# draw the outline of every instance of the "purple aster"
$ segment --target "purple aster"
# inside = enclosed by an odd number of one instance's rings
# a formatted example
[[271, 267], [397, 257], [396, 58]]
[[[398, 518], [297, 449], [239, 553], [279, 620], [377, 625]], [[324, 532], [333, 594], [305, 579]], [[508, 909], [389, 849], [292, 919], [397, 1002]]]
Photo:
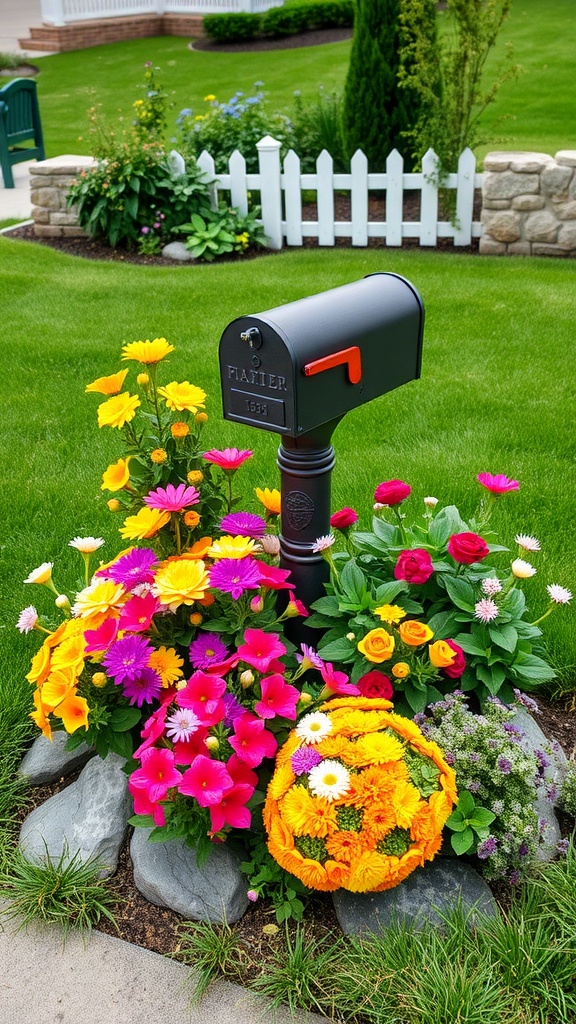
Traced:
[[502, 755], [497, 759], [497, 766], [500, 771], [505, 775], [510, 774], [512, 768], [512, 764], [510, 760]]
[[540, 713], [540, 709], [536, 701], [526, 695], [517, 689], [512, 690], [517, 702], [531, 712]]
[[181, 483], [176, 487], [171, 484], [167, 484], [166, 488], [159, 487], [154, 491], [150, 492], [143, 500], [148, 507], [172, 513], [176, 513], [181, 511], [185, 508], [197, 504], [200, 500], [200, 492], [194, 487]]
[[534, 752], [538, 763], [539, 768], [543, 771], [545, 768], [549, 767], [551, 763], [550, 759], [545, 752], [537, 748]]
[[223, 534], [237, 535], [254, 538], [259, 538], [263, 537], [266, 531], [266, 524], [265, 520], [256, 514], [240, 511], [241, 512], [230, 513], [223, 518], [220, 524], [220, 529]]
[[190, 644], [189, 653], [190, 662], [195, 669], [207, 669], [215, 664], [219, 664], [227, 658], [229, 653], [227, 648], [221, 638], [216, 633], [202, 633]]
[[154, 550], [147, 548], [136, 548], [127, 554], [122, 556], [112, 565], [96, 573], [106, 578], [129, 589], [144, 583], [152, 583], [154, 579], [154, 574], [151, 570], [158, 560]]
[[225, 713], [223, 721], [225, 728], [231, 728], [234, 721], [244, 714], [245, 710], [241, 705], [233, 694], [229, 693], [224, 696], [223, 701], [225, 709]]
[[186, 742], [198, 729], [200, 725], [200, 721], [191, 709], [183, 708], [178, 708], [166, 720], [166, 736], [171, 740], [175, 742]]
[[130, 635], [114, 642], [110, 647], [104, 657], [102, 663], [110, 676], [114, 677], [116, 685], [120, 685], [126, 681], [136, 679], [147, 666], [150, 656], [154, 649], [149, 641], [139, 636]]
[[298, 776], [308, 773], [312, 768], [321, 763], [323, 759], [321, 754], [311, 746], [304, 746], [293, 753], [291, 757], [291, 764], [294, 774]]
[[509, 734], [510, 737], [513, 741], [518, 742], [525, 735], [523, 730], [516, 725], [509, 722], [505, 722], [503, 727], [505, 732]]
[[559, 794], [559, 789], [555, 783], [551, 783], [548, 787], [546, 793], [546, 797], [553, 805], [558, 800]]
[[518, 854], [520, 857], [524, 857], [528, 855], [529, 851], [529, 849], [528, 845], [524, 842], [522, 842], [518, 850]]
[[238, 600], [247, 589], [259, 589], [261, 579], [261, 575], [256, 561], [252, 557], [248, 556], [240, 559], [220, 559], [212, 568], [210, 574], [210, 586], [224, 592], [230, 593], [234, 600]]
[[161, 689], [161, 677], [152, 669], [145, 666], [138, 675], [132, 678], [125, 678], [122, 684], [123, 695], [128, 699], [130, 704], [140, 707], [145, 703], [151, 703], [159, 696]]
[[493, 836], [489, 836], [478, 845], [477, 852], [478, 859], [486, 859], [492, 855], [496, 851], [497, 841]]
[[296, 659], [301, 665], [305, 658], [310, 662], [312, 666], [320, 670], [324, 667], [324, 663], [321, 657], [316, 652], [314, 648], [303, 643], [300, 643], [302, 654], [296, 654]]

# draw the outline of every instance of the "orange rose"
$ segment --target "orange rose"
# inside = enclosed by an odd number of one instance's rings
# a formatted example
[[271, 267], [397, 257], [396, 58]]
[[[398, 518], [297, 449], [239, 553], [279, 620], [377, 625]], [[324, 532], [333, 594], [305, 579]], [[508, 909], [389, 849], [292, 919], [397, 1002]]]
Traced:
[[392, 674], [395, 678], [399, 679], [403, 679], [410, 675], [410, 669], [409, 665], [405, 662], [397, 662], [392, 668]]
[[429, 646], [429, 656], [431, 664], [437, 668], [444, 668], [452, 664], [456, 656], [456, 651], [451, 648], [445, 640], [438, 640]]
[[416, 620], [408, 620], [399, 625], [399, 633], [402, 641], [409, 646], [419, 646], [427, 642], [433, 638], [433, 631], [425, 624]]
[[357, 645], [358, 649], [364, 655], [366, 659], [372, 663], [379, 664], [391, 658], [394, 650], [395, 644], [394, 637], [383, 628], [379, 627], [370, 631]]

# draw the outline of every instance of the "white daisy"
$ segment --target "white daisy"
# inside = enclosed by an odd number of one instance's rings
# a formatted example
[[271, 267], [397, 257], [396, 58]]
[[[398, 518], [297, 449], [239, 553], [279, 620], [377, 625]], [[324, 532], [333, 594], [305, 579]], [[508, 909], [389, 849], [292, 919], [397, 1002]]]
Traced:
[[540, 551], [540, 542], [535, 538], [528, 535], [519, 534], [515, 536], [515, 541], [520, 548], [527, 552], [534, 553]]
[[28, 577], [24, 581], [24, 583], [36, 583], [41, 584], [48, 583], [51, 579], [51, 575], [54, 562], [45, 562], [31, 572]]
[[434, 509], [438, 503], [439, 499], [432, 496], [428, 496], [423, 499], [425, 504], [426, 508], [430, 509]]
[[566, 604], [570, 602], [573, 595], [568, 589], [556, 584], [547, 585], [547, 590], [551, 600], [558, 604]]
[[518, 558], [511, 563], [511, 569], [514, 576], [520, 579], [526, 579], [531, 577], [536, 574], [537, 570], [529, 563], [522, 559]]
[[335, 539], [334, 535], [330, 534], [318, 538], [312, 548], [312, 552], [318, 553], [328, 549], [335, 543]]
[[189, 709], [177, 709], [166, 721], [166, 734], [169, 739], [175, 742], [185, 742], [196, 732], [200, 725], [200, 721], [196, 715]]
[[38, 620], [38, 612], [34, 606], [29, 606], [20, 613], [16, 626], [21, 633], [28, 633], [34, 628]]
[[331, 802], [343, 796], [350, 789], [350, 775], [347, 769], [336, 760], [326, 759], [311, 769], [308, 775], [308, 783], [310, 791], [314, 796], [322, 797]]
[[96, 551], [106, 542], [101, 538], [88, 537], [84, 538], [76, 537], [68, 543], [73, 547], [83, 554], [90, 554]]
[[331, 720], [327, 714], [320, 712], [311, 712], [303, 717], [298, 724], [296, 728], [296, 735], [306, 743], [315, 743], [319, 742], [327, 736], [332, 730], [332, 724]]

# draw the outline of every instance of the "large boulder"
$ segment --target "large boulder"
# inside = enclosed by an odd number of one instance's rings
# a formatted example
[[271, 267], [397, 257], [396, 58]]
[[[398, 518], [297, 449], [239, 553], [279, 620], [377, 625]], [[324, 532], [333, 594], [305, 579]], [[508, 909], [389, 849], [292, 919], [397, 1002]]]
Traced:
[[58, 780], [71, 774], [78, 769], [84, 766], [95, 753], [94, 749], [83, 743], [73, 751], [67, 751], [65, 746], [70, 736], [65, 731], [59, 731], [54, 733], [52, 741], [42, 735], [38, 736], [22, 760], [19, 771], [32, 786], [40, 785]]

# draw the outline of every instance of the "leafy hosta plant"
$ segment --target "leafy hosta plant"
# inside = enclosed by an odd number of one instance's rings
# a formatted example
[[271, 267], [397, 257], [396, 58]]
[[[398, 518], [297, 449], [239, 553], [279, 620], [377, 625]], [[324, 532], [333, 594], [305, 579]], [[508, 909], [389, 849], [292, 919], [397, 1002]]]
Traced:
[[334, 534], [318, 539], [317, 546], [331, 566], [327, 594], [314, 603], [309, 625], [320, 630], [318, 649], [324, 659], [342, 664], [355, 683], [370, 670], [380, 673], [395, 690], [395, 706], [411, 716], [458, 685], [463, 691], [475, 693], [481, 703], [491, 694], [510, 702], [514, 687], [531, 690], [555, 677], [544, 656], [539, 623], [556, 605], [570, 602], [571, 592], [554, 583], [547, 587], [551, 607], [538, 620], [531, 621], [521, 583], [537, 571], [524, 557], [541, 549], [537, 539], [523, 534], [516, 535], [519, 557], [512, 557], [504, 570], [496, 566], [508, 548], [500, 544], [489, 526], [491, 509], [498, 496], [518, 489], [518, 482], [483, 472], [477, 476], [486, 494], [476, 517], [465, 522], [456, 506], [439, 507], [436, 498], [424, 498], [424, 511], [410, 521], [404, 504], [412, 492], [409, 485], [399, 480], [384, 481], [376, 489], [372, 532], [352, 532], [359, 515], [352, 509], [343, 509], [332, 516], [332, 527], [345, 541], [345, 550], [336, 551]]

